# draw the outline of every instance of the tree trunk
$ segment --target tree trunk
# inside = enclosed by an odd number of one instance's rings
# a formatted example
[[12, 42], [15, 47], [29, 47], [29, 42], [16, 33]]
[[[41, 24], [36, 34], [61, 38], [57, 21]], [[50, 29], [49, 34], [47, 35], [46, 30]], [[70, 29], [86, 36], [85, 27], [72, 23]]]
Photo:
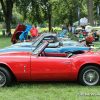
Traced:
[[88, 12], [88, 18], [90, 25], [93, 25], [93, 0], [87, 0], [87, 4]]
[[5, 17], [6, 30], [6, 35], [11, 35], [11, 23], [9, 19], [11, 19], [9, 17]]
[[49, 33], [52, 29], [52, 6], [53, 5], [49, 4], [48, 9], [48, 19], [49, 29]]
[[5, 1], [1, 0], [1, 2], [0, 0], [3, 11], [5, 19], [6, 29], [6, 33], [7, 35], [11, 35], [11, 28], [12, 16], [12, 12], [13, 4], [13, 0], [7, 0]]
[[40, 24], [42, 22], [40, 14], [38, 2], [36, 5], [35, 11], [36, 9], [36, 16], [35, 14], [37, 22]]

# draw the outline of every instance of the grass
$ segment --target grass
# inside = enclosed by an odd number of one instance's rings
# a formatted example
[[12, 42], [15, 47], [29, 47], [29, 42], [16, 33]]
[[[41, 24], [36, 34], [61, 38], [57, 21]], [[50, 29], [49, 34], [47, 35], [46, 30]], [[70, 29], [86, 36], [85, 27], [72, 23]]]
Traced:
[[[88, 87], [82, 86], [76, 83], [72, 82], [50, 82], [38, 83], [35, 82], [31, 83], [20, 83], [13, 85], [11, 86], [13, 87], [5, 87], [0, 89], [0, 100], [99, 100], [100, 97], [96, 95], [100, 95], [99, 93], [100, 89], [100, 86]], [[87, 94], [87, 96], [84, 95]]]
[[6, 37], [0, 36], [0, 48], [1, 48], [11, 45], [10, 38], [12, 37]]
[[[33, 82], [29, 83], [18, 83], [14, 84], [11, 86], [10, 87], [6, 87], [0, 88], [0, 100], [99, 100], [100, 98], [100, 86], [96, 86], [90, 87], [82, 86], [79, 84], [75, 82]], [[10, 37], [0, 37], [0, 48], [6, 47], [7, 46], [11, 44], [10, 39]], [[96, 46], [99, 46], [100, 44], [98, 41], [96, 44]]]

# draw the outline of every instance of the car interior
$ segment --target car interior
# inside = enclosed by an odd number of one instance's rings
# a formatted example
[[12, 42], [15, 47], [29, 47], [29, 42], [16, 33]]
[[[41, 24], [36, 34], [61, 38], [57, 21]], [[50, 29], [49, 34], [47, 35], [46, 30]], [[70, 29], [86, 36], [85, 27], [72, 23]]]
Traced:
[[39, 56], [43, 56], [44, 58], [44, 56], [49, 57], [68, 57], [68, 58], [74, 55], [79, 54], [85, 53], [85, 51], [77, 51], [64, 53], [49, 53], [42, 51]]
[[74, 55], [79, 54], [85, 53], [86, 52], [81, 50], [70, 52], [61, 53], [55, 52], [46, 52], [44, 51], [47, 46], [48, 46], [48, 42], [46, 41], [44, 41], [44, 43], [36, 48], [33, 52], [33, 54], [38, 54], [38, 56], [47, 57], [68, 57], [68, 58]]

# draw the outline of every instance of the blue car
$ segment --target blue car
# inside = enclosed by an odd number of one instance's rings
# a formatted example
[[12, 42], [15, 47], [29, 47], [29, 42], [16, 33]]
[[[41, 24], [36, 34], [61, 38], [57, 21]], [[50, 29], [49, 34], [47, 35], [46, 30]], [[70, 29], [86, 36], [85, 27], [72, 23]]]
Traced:
[[5, 52], [20, 51], [29, 51], [30, 52], [35, 49], [38, 45], [42, 43], [42, 41], [47, 40], [49, 43], [48, 47], [45, 49], [45, 52], [57, 52], [62, 53], [67, 52], [65, 53], [70, 52], [81, 51], [86, 50], [90, 50], [90, 48], [88, 47], [84, 47], [86, 46], [82, 45], [79, 43], [75, 41], [70, 40], [66, 41], [62, 41], [61, 39], [59, 40], [56, 36], [55, 34], [49, 34], [45, 33], [47, 34], [42, 34], [42, 35], [35, 39], [31, 42], [16, 43], [16, 44], [10, 46], [0, 50], [0, 52]]

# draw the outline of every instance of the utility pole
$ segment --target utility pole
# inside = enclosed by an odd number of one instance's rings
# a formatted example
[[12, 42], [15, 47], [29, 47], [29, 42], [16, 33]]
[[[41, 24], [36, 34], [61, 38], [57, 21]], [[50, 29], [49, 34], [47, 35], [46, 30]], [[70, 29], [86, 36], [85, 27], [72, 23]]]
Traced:
[[93, 25], [93, 0], [87, 0], [87, 4], [88, 12], [88, 18], [90, 25]]

